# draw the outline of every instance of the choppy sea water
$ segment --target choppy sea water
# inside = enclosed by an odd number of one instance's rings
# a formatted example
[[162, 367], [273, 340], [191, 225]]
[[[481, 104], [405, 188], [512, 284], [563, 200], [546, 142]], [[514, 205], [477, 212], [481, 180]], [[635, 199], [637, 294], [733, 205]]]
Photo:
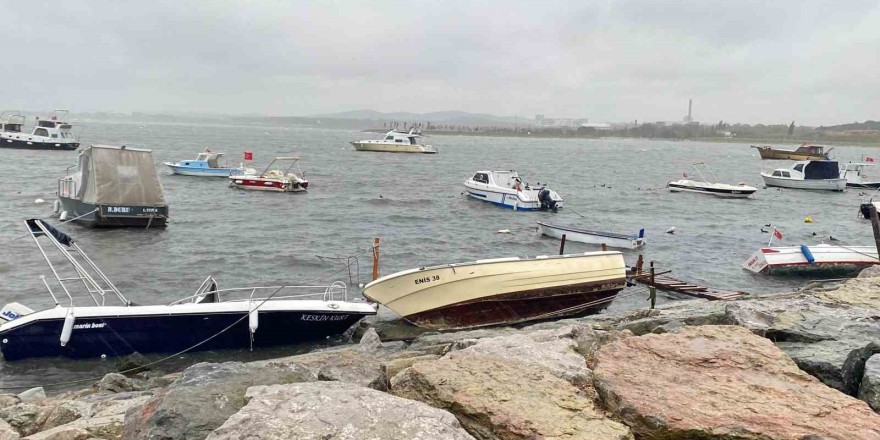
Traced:
[[[89, 122], [82, 133], [83, 144], [111, 144], [152, 149], [171, 211], [171, 221], [165, 230], [94, 230], [68, 223], [60, 228], [74, 237], [128, 298], [142, 304], [163, 304], [192, 293], [209, 273], [224, 287], [343, 281], [353, 286], [352, 294], [358, 297], [356, 283], [369, 281], [371, 258], [365, 252], [376, 235], [382, 239], [380, 272], [384, 274], [414, 267], [496, 257], [556, 254], [559, 241], [535, 235], [535, 222], [540, 220], [614, 232], [647, 231], [648, 245], [641, 251], [623, 251], [630, 266], [640, 253], [677, 277], [715, 287], [756, 292], [784, 291], [801, 285], [805, 279], [756, 276], [740, 268], [743, 260], [769, 240], [766, 224], [774, 224], [784, 234], [783, 245], [815, 244], [832, 236], [845, 245], [872, 245], [871, 225], [857, 216], [861, 190], [838, 193], [763, 189], [759, 169], [786, 166], [786, 162], [762, 161], [748, 145], [676, 141], [604, 139], [590, 140], [439, 136], [427, 138], [440, 152], [436, 155], [402, 155], [354, 151], [348, 142], [378, 135], [356, 131], [254, 126], [107, 123]], [[15, 239], [25, 233], [23, 219], [51, 216], [56, 182], [76, 160], [76, 153], [4, 150], [0, 173], [0, 303], [17, 301], [39, 310], [52, 304], [38, 277], [51, 274], [30, 239]], [[254, 151], [254, 169], [267, 165], [273, 156], [298, 155], [311, 187], [307, 194], [252, 193], [228, 188], [224, 179], [171, 176], [161, 162], [192, 158], [205, 147], [226, 153], [230, 162], [239, 163], [245, 150]], [[565, 198], [567, 208], [555, 214], [513, 212], [462, 196], [463, 180], [479, 169], [515, 169], [530, 182], [546, 182]], [[112, 361], [77, 362], [56, 359], [0, 364], [0, 386], [34, 386], [113, 370]], [[666, 192], [665, 182], [693, 174], [690, 163], [705, 161], [724, 183], [746, 183], [761, 188], [753, 200], [725, 200], [698, 194]], [[194, 354], [175, 361], [175, 367], [200, 359], [243, 359], [309, 350], [317, 344], [253, 354], [241, 351]], [[879, 153], [866, 147], [837, 147], [835, 157], [843, 163]], [[647, 307], [645, 298], [635, 295], [615, 300], [610, 311]], [[567, 253], [596, 250], [595, 246], [568, 242]], [[361, 255], [349, 274], [338, 257]], [[47, 201], [42, 205], [33, 204], [38, 197]], [[664, 233], [674, 225], [676, 234]], [[815, 223], [803, 223], [809, 215]]]

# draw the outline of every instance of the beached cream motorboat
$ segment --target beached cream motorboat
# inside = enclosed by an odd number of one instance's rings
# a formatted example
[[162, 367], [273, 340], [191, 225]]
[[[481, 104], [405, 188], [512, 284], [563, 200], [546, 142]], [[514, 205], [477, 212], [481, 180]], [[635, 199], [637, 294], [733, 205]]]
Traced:
[[434, 154], [438, 152], [430, 145], [419, 144], [418, 138], [423, 136], [412, 128], [408, 133], [400, 132], [394, 130], [387, 132], [383, 139], [373, 140], [362, 140], [351, 143], [357, 151], [389, 152], [398, 153], [415, 153]]
[[415, 325], [436, 330], [451, 330], [496, 325], [505, 325], [529, 321], [595, 313], [607, 307], [626, 282], [625, 264], [621, 252], [609, 251], [556, 256], [540, 256], [533, 258], [500, 258], [406, 270], [380, 278], [366, 285], [363, 294], [366, 298], [384, 305]]

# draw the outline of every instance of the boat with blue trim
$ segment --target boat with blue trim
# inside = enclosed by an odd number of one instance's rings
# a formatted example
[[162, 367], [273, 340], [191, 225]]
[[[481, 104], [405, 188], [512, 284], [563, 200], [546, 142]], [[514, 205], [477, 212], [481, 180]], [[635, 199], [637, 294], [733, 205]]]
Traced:
[[564, 206], [564, 199], [556, 192], [539, 183], [531, 185], [523, 180], [515, 170], [507, 171], [478, 171], [464, 182], [468, 196], [480, 200], [502, 207], [525, 211], [550, 210], [555, 212]]
[[232, 174], [241, 174], [245, 172], [245, 167], [230, 167], [220, 163], [220, 159], [225, 153], [213, 152], [206, 147], [203, 152], [197, 154], [197, 158], [193, 160], [183, 160], [176, 162], [165, 162], [164, 164], [171, 170], [172, 174], [192, 176], [211, 177], [227, 177]]

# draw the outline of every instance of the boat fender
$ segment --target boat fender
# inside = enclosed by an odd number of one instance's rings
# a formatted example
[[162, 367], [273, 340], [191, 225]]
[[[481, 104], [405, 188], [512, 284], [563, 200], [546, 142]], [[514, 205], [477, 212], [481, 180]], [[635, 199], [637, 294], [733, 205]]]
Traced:
[[60, 338], [60, 344], [63, 348], [70, 341], [74, 324], [75, 322], [75, 317], [72, 310], [66, 316], [64, 321]]
[[800, 248], [802, 253], [809, 264], [811, 264], [815, 263], [815, 258], [807, 245], [801, 245]]
[[62, 221], [66, 221], [68, 218], [68, 212], [66, 211], [62, 211], [60, 214], [59, 219]]
[[248, 323], [251, 334], [253, 334], [257, 331], [259, 323], [258, 311], [259, 310], [255, 308], [249, 312], [249, 323]]
[[53, 204], [53, 210], [55, 214], [58, 214], [60, 211], [60, 200], [56, 199]]

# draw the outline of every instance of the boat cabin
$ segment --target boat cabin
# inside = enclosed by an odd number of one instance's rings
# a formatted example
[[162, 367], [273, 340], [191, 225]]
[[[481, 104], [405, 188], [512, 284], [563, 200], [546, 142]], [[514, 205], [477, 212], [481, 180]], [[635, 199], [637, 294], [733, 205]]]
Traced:
[[418, 145], [417, 138], [422, 136], [416, 133], [412, 130], [408, 133], [403, 133], [392, 130], [388, 132], [383, 140], [384, 143], [389, 143], [409, 145]]
[[5, 114], [0, 117], [0, 132], [15, 133], [20, 133], [24, 124], [25, 118], [22, 114], [14, 113], [12, 114]]
[[505, 188], [515, 188], [519, 184], [524, 188], [529, 187], [518, 175], [516, 171], [511, 170], [509, 171], [477, 171], [471, 179], [475, 182]]
[[796, 153], [814, 156], [824, 156], [824, 147], [822, 146], [812, 145], [808, 146], [804, 145], [797, 148], [794, 153]]
[[225, 154], [223, 153], [202, 152], [198, 154], [196, 159], [191, 161], [185, 160], [178, 163], [179, 166], [184, 166], [196, 168], [223, 168], [219, 163], [219, 159]]
[[789, 169], [775, 169], [771, 175], [773, 177], [786, 178], [805, 180], [840, 179], [840, 173], [839, 166], [837, 161], [825, 161], [801, 161], [797, 162]]

